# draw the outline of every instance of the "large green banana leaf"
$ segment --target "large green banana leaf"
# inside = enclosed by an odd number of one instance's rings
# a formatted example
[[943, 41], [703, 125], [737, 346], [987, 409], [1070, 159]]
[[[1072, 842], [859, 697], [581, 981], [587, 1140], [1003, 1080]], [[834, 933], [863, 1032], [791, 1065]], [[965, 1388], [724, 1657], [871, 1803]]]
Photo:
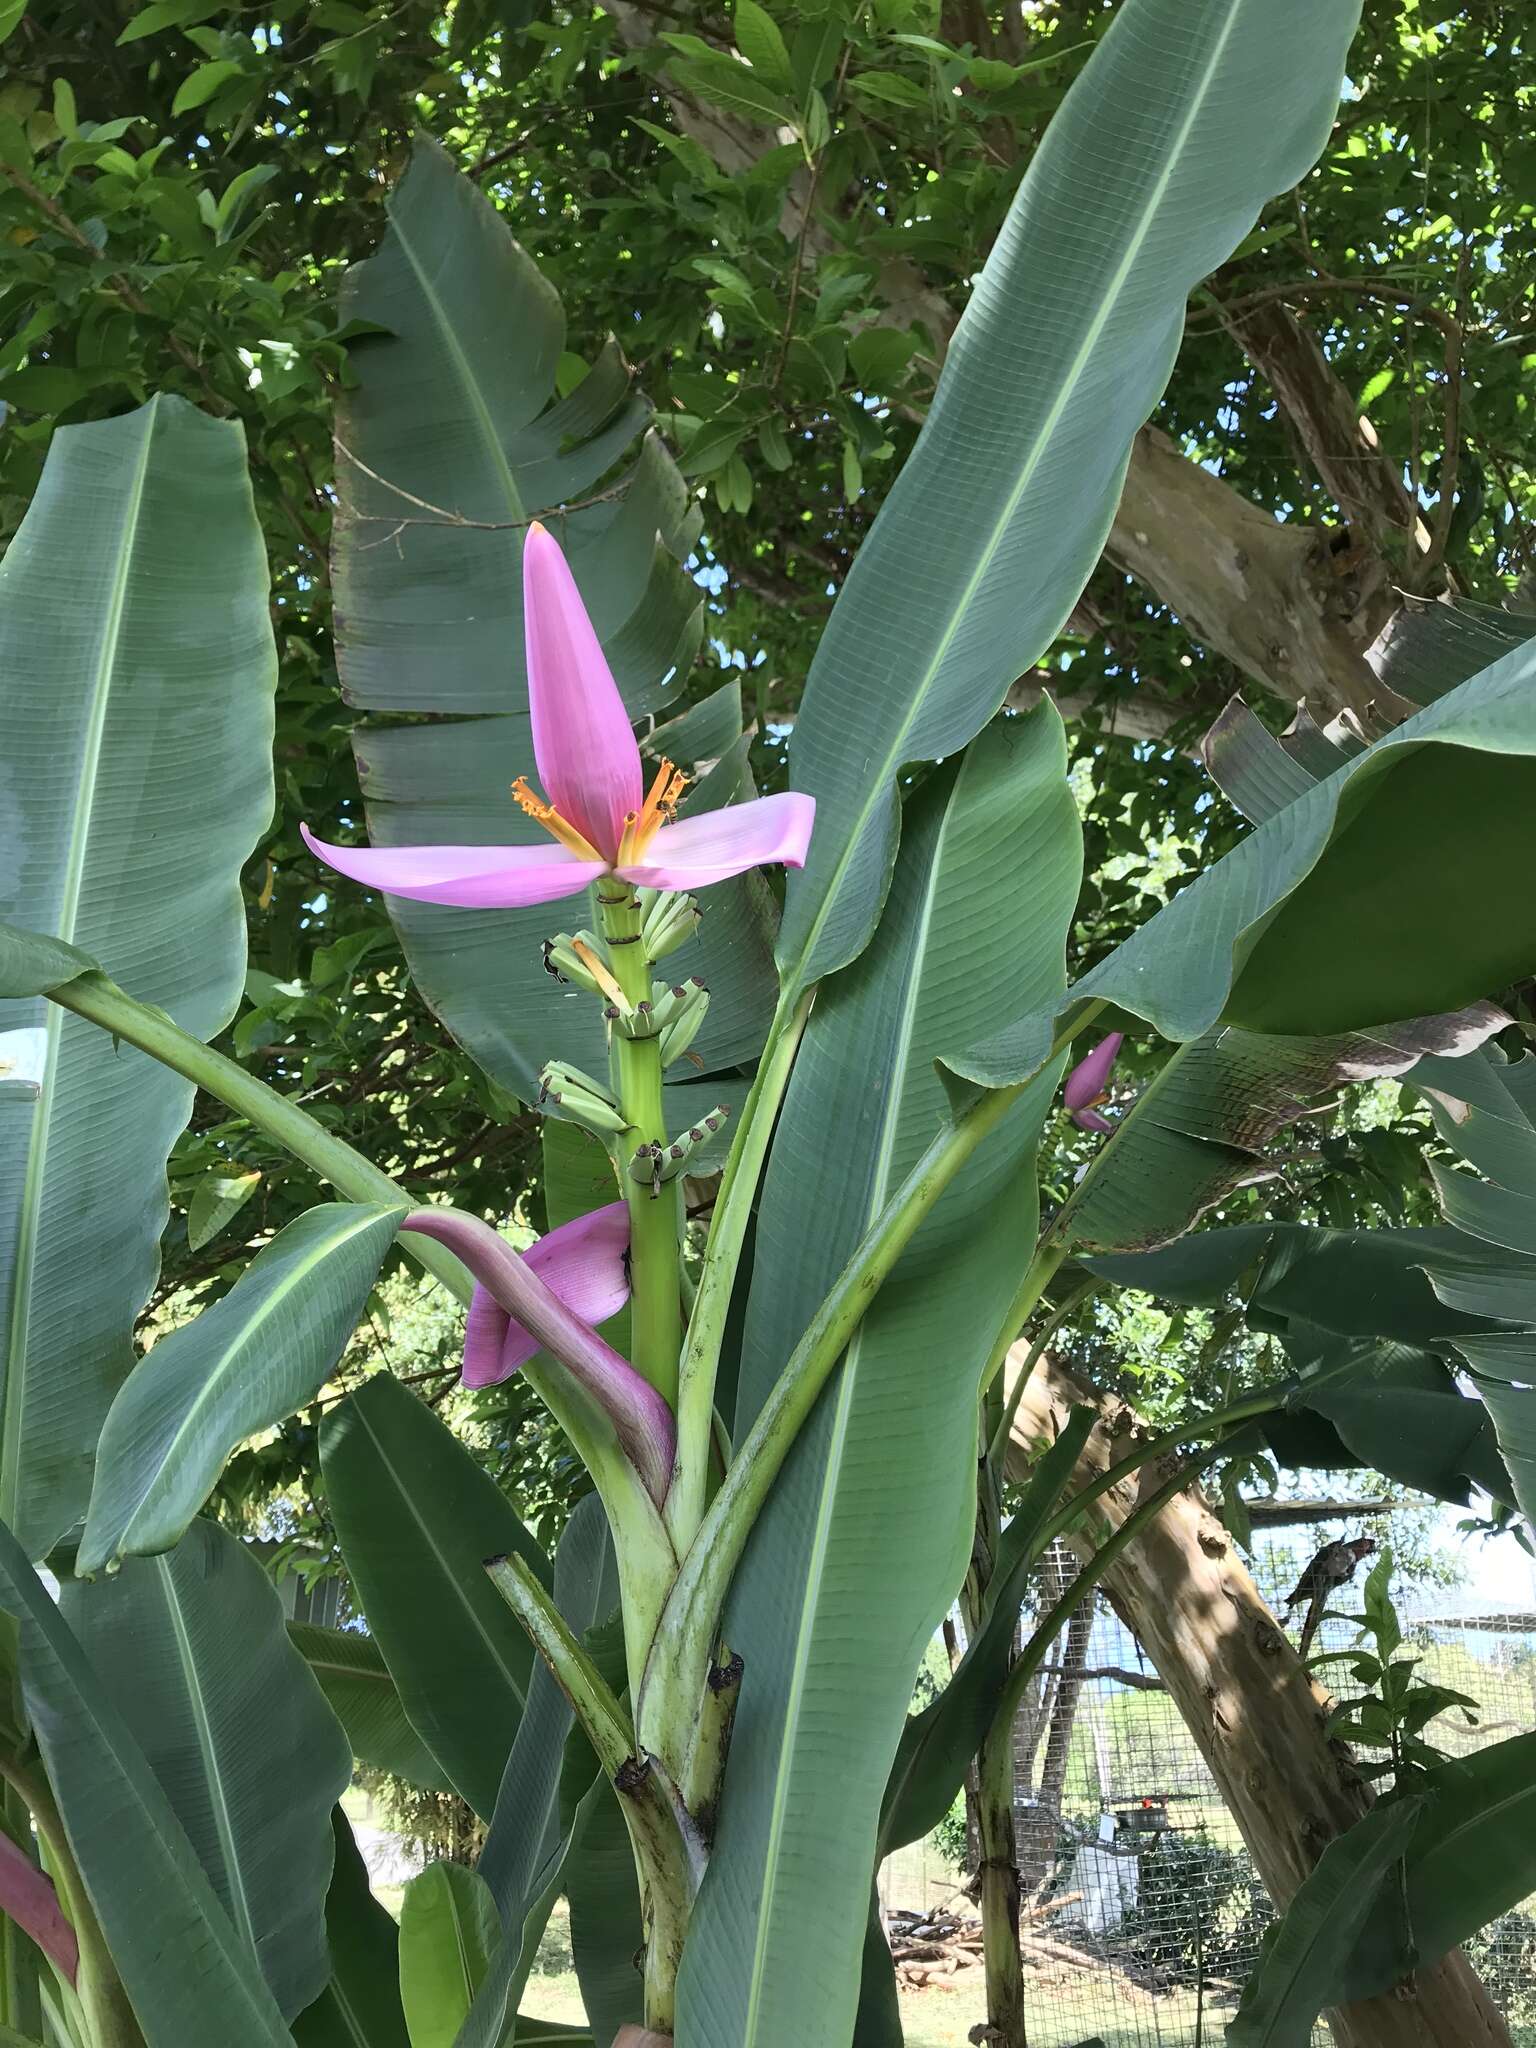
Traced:
[[479, 1872], [463, 1865], [436, 1861], [407, 1883], [402, 1904], [399, 1951], [400, 1991], [412, 2048], [451, 2048], [492, 1963], [501, 1933], [495, 1901]]
[[1244, 1988], [1240, 2009], [1226, 2030], [1227, 2048], [1310, 2048], [1315, 2020], [1331, 1999], [1351, 1949], [1411, 1843], [1429, 1802], [1412, 1796], [1398, 1803], [1379, 1805], [1329, 1846], [1266, 1938], [1259, 1962]]
[[1188, 292], [1245, 237], [1264, 203], [1302, 178], [1327, 140], [1359, 6], [1350, 0], [1127, 0], [1058, 111], [1025, 177], [953, 341], [926, 425], [844, 586], [810, 672], [791, 755], [794, 784], [816, 795], [819, 817], [806, 870], [791, 879], [778, 955], [790, 985], [811, 981], [852, 959], [870, 937], [887, 887], [898, 827], [897, 776], [904, 763], [951, 755], [998, 709], [1009, 686], [1051, 646], [1088, 578], [1111, 526], [1134, 436], [1159, 400], [1178, 350]]
[[590, 1781], [590, 1754], [573, 1737], [563, 1793], [573, 1793], [584, 1783], [578, 1802], [563, 1798], [570, 1811], [573, 1845], [562, 1879], [569, 1906], [573, 1961], [584, 2005], [596, 2042], [611, 2043], [625, 2025], [641, 2023], [644, 1997], [637, 1960], [643, 1952], [644, 1937], [631, 1844], [616, 1793], [607, 1781]]
[[517, 1550], [546, 1579], [549, 1565], [494, 1482], [428, 1407], [388, 1374], [377, 1374], [330, 1412], [321, 1427], [320, 1453], [326, 1493], [343, 1556], [369, 1627], [395, 1680], [406, 1716], [458, 1791], [484, 1817], [492, 1814], [507, 1757], [526, 1704], [533, 1659], [528, 1638], [484, 1572], [484, 1559]]
[[1528, 1900], [1536, 1881], [1536, 1732], [1502, 1740], [1469, 1757], [1449, 1761], [1429, 1771], [1422, 1784], [1430, 1802], [1408, 1849], [1401, 1898], [1378, 1907], [1345, 1957], [1339, 1983], [1326, 2002], [1371, 1997], [1390, 1989], [1402, 1974], [1400, 1929], [1405, 1906], [1416, 1960], [1427, 1965]]
[[239, 1540], [209, 1521], [198, 1520], [171, 1552], [154, 1558], [130, 1559], [109, 1579], [64, 1582], [61, 1611], [162, 1786], [238, 1936], [257, 1960], [283, 2015], [290, 2019], [318, 1996], [330, 1972], [325, 1930], [325, 1903], [333, 1866], [332, 1808], [352, 1778], [351, 1747], [308, 1667], [286, 1636], [277, 1589]]
[[345, 1731], [355, 1759], [376, 1769], [387, 1771], [424, 1790], [450, 1792], [450, 1782], [405, 1715], [397, 1687], [374, 1637], [358, 1630], [329, 1628], [307, 1623], [289, 1623], [289, 1637], [310, 1668]]
[[335, 1866], [326, 1904], [326, 1922], [332, 1974], [320, 1998], [297, 2017], [293, 2025], [294, 2048], [410, 2048], [399, 1991], [397, 1926], [387, 1910], [371, 1893], [368, 1871], [340, 1806], [334, 1810]]
[[70, 1844], [122, 1984], [130, 1997], [148, 2048], [185, 2048], [189, 2043], [216, 2042], [223, 2048], [290, 2048], [292, 2039], [249, 1945], [236, 1931], [154, 1771], [107, 1689], [9, 1530], [0, 1525], [0, 1607], [20, 1621], [22, 1691]]
[[[853, 2026], [873, 1858], [883, 1795], [921, 1655], [961, 1579], [973, 1535], [977, 1384], [1036, 1239], [1034, 1149], [1053, 1083], [1045, 1079], [949, 1188], [867, 1315], [756, 1527], [729, 1604], [724, 1634], [747, 1664], [719, 1836], [696, 1910], [679, 1984], [679, 2046], [848, 2040]], [[889, 907], [874, 943], [850, 971], [823, 990], [802, 1044], [764, 1186], [737, 1408], [738, 1429], [753, 1415], [850, 1250], [942, 1122], [945, 1098], [933, 1056], [954, 1031], [1002, 1014], [1027, 989], [1046, 999], [1063, 985], [1065, 940], [1080, 884], [1080, 841], [1059, 716], [1049, 707], [992, 728], [913, 799]], [[891, 1558], [902, 1559], [902, 1599], [889, 1599]]]
[[[1437, 1170], [1435, 1177], [1444, 1215], [1462, 1242], [1453, 1251], [1435, 1253], [1424, 1264], [1437, 1297], [1453, 1310], [1484, 1322], [1484, 1330], [1452, 1337], [1452, 1345], [1470, 1369], [1477, 1392], [1489, 1412], [1521, 1509], [1536, 1524], [1536, 1228], [1536, 1202], [1528, 1190], [1536, 1187], [1536, 1060], [1528, 1056], [1510, 1065], [1487, 1053], [1477, 1061], [1425, 1060], [1411, 1077], [1434, 1100], [1438, 1134], [1487, 1179]], [[1478, 1110], [1469, 1097], [1479, 1093], [1496, 1108]], [[1505, 1328], [1486, 1328], [1496, 1318]]]
[[1453, 1011], [1536, 969], [1536, 894], [1528, 886], [1536, 802], [1536, 651], [1526, 644], [1442, 697], [1281, 808], [1137, 931], [1049, 1012], [1024, 1013], [997, 1039], [945, 1057], [957, 1075], [988, 1088], [1032, 1074], [1061, 1023], [1095, 1001], [1130, 1012], [1173, 1041], [1198, 1038], [1220, 1022], [1285, 1037], [1336, 1034]]
[[1224, 1027], [1177, 1048], [1091, 1161], [1072, 1198], [1070, 1232], [1074, 1244], [1099, 1251], [1147, 1249], [1174, 1240], [1233, 1189], [1274, 1177], [1264, 1149], [1283, 1126], [1312, 1111], [1345, 1084], [1404, 1075], [1426, 1053], [1465, 1055], [1509, 1023], [1505, 1013], [1486, 1002], [1443, 1017], [1417, 1018], [1365, 1032], [1292, 1039]]
[[[158, 397], [135, 413], [58, 432], [37, 495], [0, 567], [0, 649], [8, 794], [0, 822], [0, 916], [98, 955], [125, 989], [206, 1038], [228, 1022], [242, 987], [246, 941], [238, 874], [270, 817], [274, 658], [264, 561], [239, 427], [207, 418], [178, 398]], [[95, 1445], [110, 1399], [133, 1365], [132, 1326], [154, 1283], [168, 1204], [164, 1160], [191, 1110], [190, 1084], [54, 1006], [36, 1000], [0, 1002], [0, 1048], [37, 1094], [0, 1106], [0, 1512], [31, 1556], [43, 1556], [84, 1514]]]
[[[341, 512], [336, 543], [337, 661], [346, 697], [374, 712], [453, 714], [428, 725], [365, 725], [354, 747], [374, 843], [514, 843], [544, 836], [510, 799], [509, 783], [533, 768], [523, 651], [520, 551], [526, 521], [541, 515], [566, 549], [627, 705], [637, 717], [654, 714], [680, 685], [702, 638], [703, 594], [684, 569], [699, 523], [683, 481], [654, 434], [634, 448], [650, 417], [612, 340], [575, 390], [553, 397], [565, 336], [560, 301], [486, 199], [435, 144], [422, 140], [389, 206], [390, 228], [378, 254], [348, 274], [347, 313], [384, 330], [355, 344], [356, 387], [345, 395], [338, 424]], [[386, 899], [419, 985], [456, 1036], [500, 1083], [531, 1100], [541, 1064], [557, 1056], [602, 1071], [602, 1027], [593, 1004], [571, 1000], [539, 969], [541, 941], [555, 930], [593, 925], [592, 905], [584, 898], [525, 911], [471, 911]], [[707, 935], [668, 962], [680, 977], [697, 972], [712, 988], [711, 1013], [695, 1047], [706, 1069], [730, 1066], [756, 1052], [772, 1002], [771, 924], [751, 878], [705, 892]], [[711, 724], [709, 752], [683, 733], [685, 765], [726, 752]], [[717, 780], [709, 801], [729, 795]]]
[[[1280, 1333], [1298, 1365], [1329, 1370], [1328, 1379], [1299, 1405], [1328, 1422], [1356, 1458], [1448, 1498], [1464, 1498], [1467, 1479], [1536, 1517], [1536, 1234], [1528, 1234], [1536, 1180], [1536, 1057], [1510, 1063], [1487, 1047], [1467, 1057], [1428, 1056], [1407, 1077], [1432, 1101], [1439, 1136], [1485, 1176], [1435, 1170], [1445, 1228], [1333, 1232], [1295, 1224], [1264, 1224], [1204, 1233], [1152, 1253], [1088, 1258], [1084, 1263], [1103, 1279], [1190, 1304], [1222, 1301], [1238, 1288], [1251, 1323]], [[1493, 1433], [1457, 1387], [1454, 1364], [1467, 1368]], [[1299, 1438], [1315, 1462], [1324, 1462], [1316, 1436]], [[1353, 1370], [1340, 1380], [1330, 1369], [1353, 1361]]]
[[147, 1556], [168, 1549], [180, 1539], [214, 1487], [225, 1461], [238, 1444], [291, 1414], [317, 1394], [342, 1355], [395, 1236], [403, 1208], [337, 1203], [320, 1205], [287, 1225], [258, 1255], [228, 1294], [189, 1323], [161, 1339], [135, 1368], [114, 1401], [101, 1434], [100, 1459], [75, 1570], [85, 1577], [125, 1556]]

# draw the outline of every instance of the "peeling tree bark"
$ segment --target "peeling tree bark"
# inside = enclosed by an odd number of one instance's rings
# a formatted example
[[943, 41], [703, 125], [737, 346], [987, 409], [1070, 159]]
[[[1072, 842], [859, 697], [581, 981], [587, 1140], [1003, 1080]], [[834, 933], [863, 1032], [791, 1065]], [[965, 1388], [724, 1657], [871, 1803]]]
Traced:
[[[1331, 1840], [1366, 1812], [1371, 1796], [1351, 1767], [1348, 1751], [1324, 1734], [1326, 1705], [1222, 1528], [1193, 1487], [1168, 1505], [1107, 1573], [1103, 1589], [1160, 1674], [1212, 1772], [1274, 1903], [1283, 1908]], [[1351, 2005], [1329, 2016], [1338, 2048], [1512, 2048], [1505, 2023], [1459, 1950], [1417, 1973], [1397, 1992]], [[1072, 1405], [1092, 1404], [1101, 1415], [1077, 1469], [1079, 1484], [1122, 1456], [1137, 1425], [1133, 1409], [1116, 1397], [1096, 1395], [1049, 1359], [1042, 1359], [1020, 1401], [1012, 1442], [1022, 1470], [1039, 1441], [1056, 1436]], [[1070, 1540], [1085, 1560], [1161, 1481], [1156, 1468], [1144, 1468], [1137, 1478], [1100, 1497]], [[1028, 1347], [1021, 1345], [1010, 1355], [1009, 1376], [1021, 1369]]]
[[1177, 613], [1195, 639], [1228, 658], [1245, 676], [1288, 705], [1304, 697], [1329, 717], [1346, 708], [1361, 713], [1380, 692], [1364, 653], [1396, 606], [1384, 580], [1365, 575], [1350, 554], [1334, 555], [1326, 527], [1282, 524], [1204, 468], [1186, 459], [1160, 430], [1145, 427], [1139, 435], [1107, 549], [1111, 560], [1148, 587]]

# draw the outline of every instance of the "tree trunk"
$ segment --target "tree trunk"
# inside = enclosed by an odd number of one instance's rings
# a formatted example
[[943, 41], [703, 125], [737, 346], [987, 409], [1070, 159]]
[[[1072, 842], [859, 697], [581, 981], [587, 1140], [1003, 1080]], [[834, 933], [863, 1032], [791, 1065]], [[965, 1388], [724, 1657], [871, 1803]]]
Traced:
[[1176, 611], [1194, 638], [1229, 659], [1248, 679], [1289, 705], [1305, 697], [1324, 720], [1345, 708], [1360, 713], [1382, 694], [1364, 653], [1397, 606], [1384, 579], [1368, 572], [1351, 551], [1336, 553], [1326, 526], [1282, 523], [1185, 455], [1162, 432], [1149, 426], [1139, 432], [1107, 548], [1108, 556]]
[[[1211, 1770], [1275, 1905], [1283, 1909], [1329, 1842], [1364, 1814], [1371, 1800], [1345, 1749], [1325, 1734], [1326, 1704], [1239, 1558], [1228, 1534], [1193, 1487], [1169, 1504], [1107, 1574], [1103, 1588], [1161, 1676]], [[1338, 2048], [1512, 2048], [1506, 2024], [1459, 1950], [1416, 1973], [1396, 1991], [1329, 2015]], [[1057, 1434], [1072, 1405], [1094, 1405], [1101, 1415], [1078, 1467], [1079, 1482], [1097, 1475], [1124, 1452], [1138, 1424], [1133, 1410], [1116, 1396], [1097, 1396], [1048, 1359], [1042, 1359], [1020, 1401], [1013, 1437], [1022, 1474], [1034, 1445]], [[1158, 1470], [1144, 1467], [1140, 1475], [1099, 1499], [1070, 1539], [1085, 1560], [1159, 1482]], [[1028, 1350], [1021, 1344], [1010, 1356], [1010, 1375], [1020, 1369]]]

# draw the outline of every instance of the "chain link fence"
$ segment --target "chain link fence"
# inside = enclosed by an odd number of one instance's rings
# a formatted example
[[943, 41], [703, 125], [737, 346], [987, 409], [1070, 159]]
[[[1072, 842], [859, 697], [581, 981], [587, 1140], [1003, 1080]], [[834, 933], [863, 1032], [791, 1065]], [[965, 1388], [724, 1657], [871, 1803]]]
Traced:
[[[1105, 1604], [1099, 1601], [1062, 1640], [1016, 1728], [1016, 1828], [1026, 1907], [1023, 1944], [1030, 2048], [1071, 2048], [1089, 2040], [1113, 2048], [1218, 2048], [1272, 1914], [1267, 1897], [1194, 1740], [1133, 1639]], [[1426, 1739], [1455, 1756], [1536, 1727], [1536, 1612], [1479, 1612], [1475, 1597], [1421, 1588], [1398, 1599], [1407, 1650], [1421, 1655], [1420, 1675], [1479, 1701], [1477, 1719], [1454, 1709], [1431, 1723]], [[1516, 2048], [1536, 2048], [1536, 1898], [1480, 1933], [1469, 1949], [1471, 1960], [1509, 2021]], [[880, 1877], [886, 1908], [921, 1917], [897, 1922], [909, 1949], [921, 1949], [927, 1926], [974, 1915], [961, 1870], [932, 1839], [889, 1860]], [[1278, 1605], [1321, 1539], [1264, 1546], [1258, 1564], [1262, 1591]], [[1344, 1648], [1356, 1639], [1349, 1625], [1329, 1621], [1313, 1648]], [[951, 1957], [967, 1980], [970, 1969], [964, 1925], [950, 1937]], [[1358, 1585], [1335, 1596], [1335, 1608], [1358, 1609]], [[910, 1989], [925, 1979], [920, 1961], [899, 1972]]]

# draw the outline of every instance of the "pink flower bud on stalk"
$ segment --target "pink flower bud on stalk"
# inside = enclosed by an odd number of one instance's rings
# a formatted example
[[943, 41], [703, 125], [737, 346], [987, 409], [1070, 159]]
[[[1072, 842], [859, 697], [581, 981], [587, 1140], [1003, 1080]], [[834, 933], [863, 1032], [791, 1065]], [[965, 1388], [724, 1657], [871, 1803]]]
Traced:
[[1109, 1033], [1068, 1075], [1064, 1087], [1064, 1103], [1074, 1123], [1087, 1130], [1103, 1133], [1113, 1131], [1114, 1125], [1098, 1113], [1095, 1105], [1107, 1099], [1109, 1075], [1123, 1042], [1123, 1033]]
[[553, 843], [528, 846], [423, 846], [369, 849], [329, 846], [301, 827], [311, 851], [342, 874], [393, 895], [464, 907], [519, 907], [575, 895], [609, 873], [634, 886], [688, 892], [772, 862], [802, 866], [814, 818], [814, 798], [790, 791], [678, 820], [675, 807], [687, 779], [663, 760], [649, 788], [627, 713], [560, 547], [537, 521], [524, 542], [523, 565], [527, 665], [534, 757], [547, 800], [519, 778], [512, 791], [522, 809], [549, 833]]
[[[663, 1504], [670, 1484], [676, 1440], [676, 1422], [666, 1400], [555, 1291], [527, 1257], [520, 1255], [488, 1222], [453, 1208], [441, 1207], [414, 1211], [400, 1226], [437, 1239], [457, 1255], [508, 1322], [503, 1344], [515, 1327], [518, 1343], [531, 1342], [522, 1357], [544, 1348], [610, 1418], [623, 1449], [657, 1504]], [[477, 1368], [482, 1368], [501, 1323], [483, 1306], [474, 1336]], [[600, 1311], [605, 1297], [595, 1283], [593, 1299]], [[466, 1331], [466, 1368], [470, 1333]]]
[[21, 1927], [58, 1968], [72, 1986], [76, 1981], [78, 1966], [78, 1946], [75, 1933], [63, 1913], [53, 1884], [18, 1844], [0, 1830], [0, 1910]]

